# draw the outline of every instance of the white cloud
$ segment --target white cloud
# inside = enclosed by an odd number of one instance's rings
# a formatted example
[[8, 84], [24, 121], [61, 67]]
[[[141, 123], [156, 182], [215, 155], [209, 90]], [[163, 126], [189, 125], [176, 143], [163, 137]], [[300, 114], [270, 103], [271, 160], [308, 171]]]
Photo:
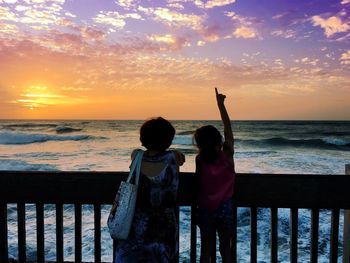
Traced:
[[3, 2], [9, 4], [13, 4], [17, 2], [17, 0], [3, 0]]
[[350, 50], [345, 51], [347, 52], [342, 53], [340, 59], [339, 59], [341, 62], [341, 64], [348, 65], [350, 64]]
[[236, 29], [233, 33], [233, 35], [237, 38], [246, 38], [244, 39], [252, 38], [256, 38], [257, 36], [256, 32], [251, 28], [243, 26], [237, 28]]
[[197, 46], [203, 46], [207, 43], [204, 41], [199, 40], [198, 42], [197, 40]]
[[135, 13], [131, 13], [122, 15], [117, 12], [109, 11], [100, 11], [100, 13], [95, 17], [93, 19], [96, 23], [108, 25], [110, 25], [118, 29], [123, 29], [126, 24], [125, 19], [127, 18], [138, 19], [142, 19], [142, 18], [139, 14]]
[[341, 3], [341, 4], [346, 5], [344, 4], [349, 4], [350, 2], [350, 0], [342, 0]]
[[178, 12], [170, 10], [167, 8], [147, 8], [140, 6], [138, 10], [152, 17], [154, 20], [159, 21], [169, 26], [182, 27], [188, 27], [196, 30], [200, 29], [201, 25], [203, 21], [203, 17], [193, 14], [185, 14]]
[[116, 3], [121, 6], [124, 7], [128, 8], [133, 6], [133, 3], [136, 1], [132, 0], [117, 0]]
[[202, 8], [211, 9], [209, 8], [220, 7], [225, 6], [236, 2], [236, 0], [210, 0], [205, 3], [204, 3], [200, 0], [195, 0], [194, 2], [198, 7]]
[[176, 38], [170, 34], [165, 34], [167, 35], [152, 35], [147, 38], [151, 40], [153, 41], [166, 43], [171, 44], [172, 44], [176, 42]]
[[182, 4], [178, 3], [170, 3], [166, 5], [171, 8], [175, 8], [181, 10], [185, 9], [184, 8], [184, 6]]
[[257, 31], [253, 27], [256, 23], [256, 19], [251, 17], [247, 17], [241, 16], [237, 14], [234, 12], [225, 12], [226, 17], [230, 17], [236, 26], [236, 28], [233, 34], [236, 38], [245, 38], [245, 39], [258, 37], [258, 35]]
[[331, 17], [325, 19], [319, 16], [314, 16], [310, 18], [314, 26], [320, 26], [326, 32], [324, 32], [326, 37], [328, 38], [337, 33], [346, 32], [350, 29], [350, 26], [345, 22], [341, 22], [343, 21], [339, 18], [335, 16], [331, 16]]
[[275, 30], [271, 32], [271, 35], [275, 37], [281, 37], [286, 39], [293, 38], [296, 36], [296, 32], [294, 30], [288, 29], [286, 30]]

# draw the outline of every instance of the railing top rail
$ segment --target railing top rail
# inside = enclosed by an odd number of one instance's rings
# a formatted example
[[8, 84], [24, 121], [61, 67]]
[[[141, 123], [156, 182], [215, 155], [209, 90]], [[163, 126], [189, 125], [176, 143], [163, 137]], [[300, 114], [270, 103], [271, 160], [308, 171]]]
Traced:
[[[237, 206], [268, 207], [275, 207], [321, 208], [342, 208], [350, 209], [350, 176], [346, 175], [292, 174], [237, 174], [235, 190], [235, 197]], [[69, 204], [73, 203], [90, 204], [110, 204], [121, 181], [126, 179], [128, 172], [101, 172], [33, 171], [0, 171], [0, 190], [1, 202], [8, 203], [60, 203]], [[179, 205], [191, 205], [196, 199], [195, 173], [184, 173], [180, 174], [179, 197]]]

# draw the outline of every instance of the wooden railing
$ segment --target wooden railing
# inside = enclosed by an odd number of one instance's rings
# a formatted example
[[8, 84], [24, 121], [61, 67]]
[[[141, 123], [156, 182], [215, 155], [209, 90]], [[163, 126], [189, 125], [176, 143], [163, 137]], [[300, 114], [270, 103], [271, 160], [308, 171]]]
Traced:
[[[82, 204], [92, 204], [94, 208], [94, 262], [101, 262], [101, 205], [110, 203], [120, 182], [126, 178], [127, 172], [40, 172], [0, 171], [0, 263], [8, 262], [8, 227], [7, 204], [17, 204], [18, 236], [18, 262], [26, 262], [26, 223], [25, 203], [36, 204], [37, 262], [45, 262], [44, 238], [44, 204], [56, 204], [56, 262], [64, 262], [63, 233], [63, 204], [74, 204], [75, 226], [75, 262], [82, 262]], [[318, 255], [319, 209], [332, 209], [329, 260], [332, 263], [338, 262], [338, 249], [340, 209], [350, 209], [350, 175], [274, 174], [237, 174], [235, 193], [234, 226], [233, 248], [234, 262], [237, 262], [237, 207], [249, 207], [251, 211], [250, 242], [250, 262], [257, 263], [257, 207], [269, 208], [271, 212], [270, 225], [271, 223], [270, 259], [272, 263], [279, 262], [278, 255], [278, 208], [290, 208], [291, 212], [290, 223], [290, 262], [298, 262], [298, 209], [303, 208], [311, 209], [311, 243], [310, 262], [318, 262]], [[178, 202], [179, 206], [191, 206], [191, 225], [190, 262], [196, 262], [196, 226], [194, 221], [196, 212], [195, 195], [195, 179], [193, 173], [180, 173], [180, 180]], [[343, 255], [343, 263], [350, 263], [349, 253], [350, 249], [350, 220], [349, 212], [345, 211]], [[346, 167], [348, 174], [350, 171], [350, 166]]]

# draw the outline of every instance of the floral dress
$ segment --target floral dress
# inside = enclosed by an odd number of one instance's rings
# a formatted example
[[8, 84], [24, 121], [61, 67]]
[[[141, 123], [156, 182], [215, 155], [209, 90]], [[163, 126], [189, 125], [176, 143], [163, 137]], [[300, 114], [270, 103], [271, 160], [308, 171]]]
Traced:
[[129, 236], [127, 240], [118, 242], [116, 252], [115, 263], [127, 263], [148, 262], [163, 263], [175, 262], [178, 252], [178, 226], [174, 211], [176, 203], [178, 184], [178, 167], [174, 151], [167, 151], [160, 155], [152, 156], [148, 156], [146, 151], [143, 157], [143, 161], [157, 163], [163, 162], [164, 168], [157, 176], [148, 177], [141, 173], [140, 178], [136, 208], [133, 222]]

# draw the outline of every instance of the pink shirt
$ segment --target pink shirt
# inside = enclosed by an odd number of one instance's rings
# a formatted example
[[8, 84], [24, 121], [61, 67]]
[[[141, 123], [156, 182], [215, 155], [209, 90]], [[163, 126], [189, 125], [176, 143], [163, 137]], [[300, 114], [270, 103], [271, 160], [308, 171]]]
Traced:
[[212, 212], [213, 211], [218, 208], [219, 205], [233, 196], [234, 183], [235, 179], [235, 175], [233, 167], [230, 163], [228, 157], [221, 151], [218, 158], [215, 162], [211, 163], [201, 163], [199, 179], [199, 193], [198, 200], [200, 208], [204, 208]]

